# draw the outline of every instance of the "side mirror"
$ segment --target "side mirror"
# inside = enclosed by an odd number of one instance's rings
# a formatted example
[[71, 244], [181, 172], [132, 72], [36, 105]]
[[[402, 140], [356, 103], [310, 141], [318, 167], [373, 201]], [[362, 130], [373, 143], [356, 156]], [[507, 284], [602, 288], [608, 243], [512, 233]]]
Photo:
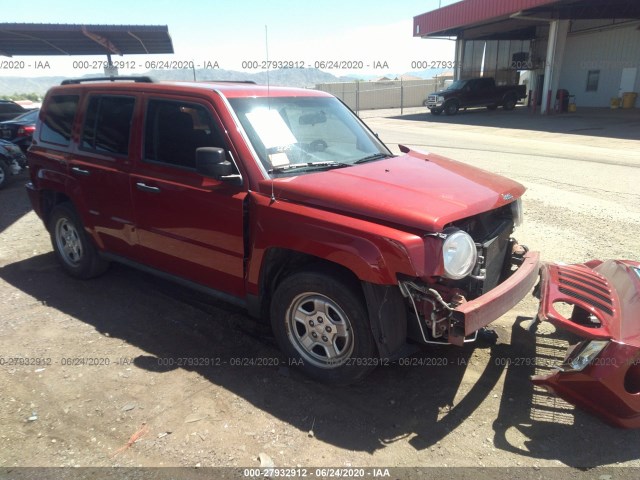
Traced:
[[219, 180], [223, 179], [234, 174], [234, 168], [232, 163], [226, 160], [225, 149], [212, 147], [201, 147], [196, 150], [196, 171], [202, 175], [215, 178]]

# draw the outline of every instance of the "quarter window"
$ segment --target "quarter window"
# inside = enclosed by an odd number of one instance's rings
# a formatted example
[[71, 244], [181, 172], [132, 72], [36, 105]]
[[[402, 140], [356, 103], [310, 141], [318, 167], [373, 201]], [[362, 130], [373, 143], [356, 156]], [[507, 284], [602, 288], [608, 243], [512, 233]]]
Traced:
[[49, 100], [46, 106], [45, 113], [40, 130], [40, 140], [44, 142], [66, 146], [70, 143], [72, 127], [79, 99], [79, 95], [56, 95]]
[[94, 96], [90, 98], [86, 115], [81, 144], [81, 148], [100, 152], [124, 155], [128, 155], [130, 133], [135, 101], [134, 97], [114, 96]]

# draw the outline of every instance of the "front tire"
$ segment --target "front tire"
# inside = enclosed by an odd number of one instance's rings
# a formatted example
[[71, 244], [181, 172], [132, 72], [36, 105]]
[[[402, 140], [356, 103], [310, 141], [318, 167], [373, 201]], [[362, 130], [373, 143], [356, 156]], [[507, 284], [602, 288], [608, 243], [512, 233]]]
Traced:
[[505, 110], [509, 111], [514, 109], [517, 103], [517, 99], [512, 96], [508, 96], [504, 101], [503, 106], [504, 110]]
[[54, 251], [63, 268], [72, 276], [77, 278], [86, 279], [101, 275], [108, 267], [108, 262], [100, 257], [94, 245], [86, 233], [78, 215], [70, 203], [63, 203], [54, 207], [49, 220], [49, 230]]
[[0, 160], [0, 189], [4, 188], [7, 184], [9, 180], [11, 174], [9, 169], [5, 164], [5, 163], [1, 158]]
[[458, 111], [459, 107], [458, 103], [455, 101], [448, 101], [444, 106], [444, 110], [445, 114], [451, 116], [451, 115], [455, 115]]
[[356, 382], [374, 369], [379, 359], [376, 346], [371, 332], [366, 308], [362, 299], [354, 287], [336, 276], [324, 272], [309, 271], [294, 274], [284, 279], [277, 288], [271, 303], [271, 324], [276, 339], [281, 349], [287, 356], [291, 365], [297, 365], [309, 376], [321, 382], [337, 384], [348, 384]]

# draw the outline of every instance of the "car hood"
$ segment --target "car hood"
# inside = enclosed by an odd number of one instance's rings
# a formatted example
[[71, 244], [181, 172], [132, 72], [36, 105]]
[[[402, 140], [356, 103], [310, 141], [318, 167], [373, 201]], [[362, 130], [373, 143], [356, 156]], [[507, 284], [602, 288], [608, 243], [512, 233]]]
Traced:
[[446, 89], [444, 90], [442, 90], [429, 94], [431, 96], [435, 95], [436, 96], [444, 96], [449, 95], [453, 93], [455, 93], [459, 91], [458, 89], [449, 89], [451, 90]]
[[406, 154], [383, 160], [320, 172], [261, 181], [261, 191], [269, 195], [274, 194], [276, 200], [290, 201], [386, 223], [427, 231], [441, 231], [448, 223], [502, 206], [521, 196], [526, 189], [519, 183], [477, 168], [436, 155], [409, 150], [402, 146]]

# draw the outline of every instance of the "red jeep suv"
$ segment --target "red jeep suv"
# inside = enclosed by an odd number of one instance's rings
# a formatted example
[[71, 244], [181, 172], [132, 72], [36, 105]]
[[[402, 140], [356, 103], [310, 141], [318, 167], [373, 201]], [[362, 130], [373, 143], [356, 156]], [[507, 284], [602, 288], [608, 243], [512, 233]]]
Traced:
[[157, 83], [146, 77], [69, 80], [47, 92], [28, 156], [31, 180], [27, 187], [33, 207], [51, 234], [54, 251], [65, 270], [75, 277], [89, 278], [103, 273], [112, 260], [148, 270], [245, 307], [252, 315], [269, 321], [282, 351], [312, 377], [323, 381], [345, 383], [356, 381], [374, 367], [407, 354], [412, 344], [448, 343], [460, 345], [523, 299], [538, 278], [539, 255], [518, 245], [511, 235], [522, 215], [520, 198], [525, 189], [520, 184], [465, 164], [401, 147], [402, 155], [394, 155], [344, 104], [329, 94], [313, 90], [268, 87], [247, 83]]

